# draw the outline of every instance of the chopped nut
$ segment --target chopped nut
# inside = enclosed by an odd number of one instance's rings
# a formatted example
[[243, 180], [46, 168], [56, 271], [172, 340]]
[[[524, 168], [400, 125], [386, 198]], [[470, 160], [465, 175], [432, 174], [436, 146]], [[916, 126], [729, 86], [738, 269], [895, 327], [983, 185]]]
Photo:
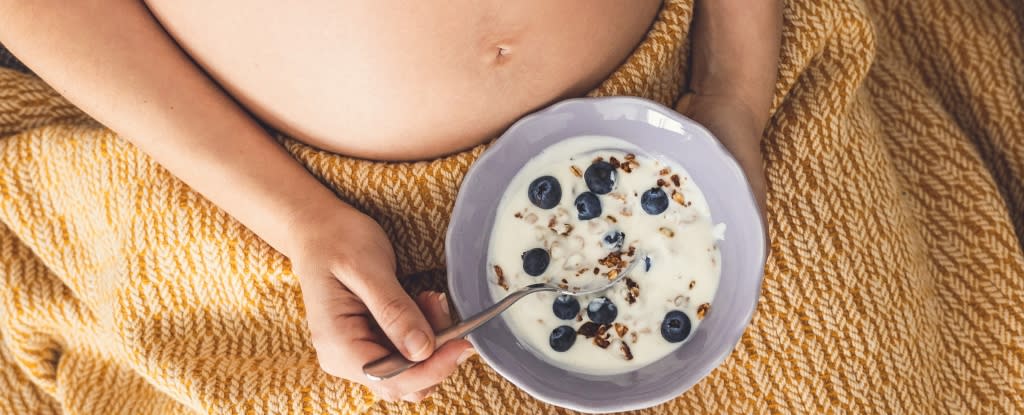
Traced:
[[596, 346], [603, 348], [607, 348], [610, 344], [610, 343], [607, 339], [600, 337], [594, 337], [593, 341]]
[[553, 229], [557, 223], [556, 219], [553, 215], [549, 220], [548, 224], [548, 228], [549, 228]]
[[620, 167], [623, 171], [627, 173], [631, 173], [636, 166], [637, 168], [637, 165], [635, 161], [628, 161], [630, 162], [623, 163]]
[[617, 323], [613, 323], [614, 327], [615, 330], [619, 337], [624, 337], [627, 332], [629, 331], [628, 327], [623, 324]]
[[671, 171], [668, 167], [664, 168], [659, 171], [659, 175], [668, 175]]
[[656, 183], [658, 187], [663, 187], [667, 186], [667, 182], [663, 179], [659, 178]]
[[630, 339], [631, 343], [636, 344], [638, 340], [638, 336], [636, 332], [631, 332], [630, 335]]
[[614, 167], [618, 168], [620, 166], [620, 162], [619, 161], [616, 157], [612, 156], [611, 156], [609, 160], [609, 164], [610, 164]]
[[572, 225], [567, 223], [568, 224], [564, 224], [565, 229], [560, 235], [564, 236], [568, 236], [572, 231], [573, 230], [573, 226]]
[[692, 290], [695, 287], [696, 281], [694, 280], [690, 282], [688, 288]]
[[628, 277], [626, 277], [625, 282], [627, 289], [626, 299], [629, 304], [634, 304], [639, 295], [639, 286], [635, 281]]
[[675, 186], [680, 186], [680, 179], [678, 175], [677, 174], [673, 174], [671, 177], [671, 180]]
[[582, 173], [580, 169], [574, 165], [573, 164], [570, 168], [574, 176], [578, 177], [582, 177]]
[[633, 356], [629, 347], [627, 344], [623, 342], [624, 343], [620, 343], [620, 350], [623, 354], [624, 358], [627, 360], [632, 360]]
[[611, 269], [607, 274], [607, 276], [609, 280], [613, 280], [618, 276], [619, 272], [617, 269]]
[[579, 312], [576, 317], [576, 321], [578, 322], [582, 321], [582, 312]]
[[631, 257], [635, 255], [636, 249], [636, 247], [631, 245], [627, 251], [626, 255]]
[[659, 227], [659, 232], [666, 236], [670, 238], [674, 237], [674, 231], [666, 227]]
[[672, 198], [675, 201], [681, 205], [686, 206], [688, 206], [682, 194], [675, 191], [673, 191]]
[[597, 329], [596, 334], [596, 336], [601, 337], [606, 337], [605, 335], [607, 331], [611, 326], [607, 324], [600, 324]]
[[636, 158], [635, 154], [631, 153], [627, 153], [624, 158], [628, 161], [634, 160]]
[[599, 157], [594, 158], [592, 162], [595, 163], [602, 161], [603, 161], [603, 157], [597, 156]]
[[607, 215], [606, 218], [609, 222], [613, 223], [617, 223], [617, 219], [613, 216], [609, 215]]
[[596, 323], [590, 322], [586, 322], [577, 330], [577, 334], [589, 338], [597, 336], [598, 326]]
[[507, 281], [505, 279], [503, 271], [501, 267], [497, 265], [493, 266], [497, 279], [497, 284], [505, 290], [507, 291], [509, 288]]
[[706, 315], [710, 308], [710, 304], [708, 303], [704, 303], [699, 306], [697, 310], [697, 314], [698, 320], [702, 320]]

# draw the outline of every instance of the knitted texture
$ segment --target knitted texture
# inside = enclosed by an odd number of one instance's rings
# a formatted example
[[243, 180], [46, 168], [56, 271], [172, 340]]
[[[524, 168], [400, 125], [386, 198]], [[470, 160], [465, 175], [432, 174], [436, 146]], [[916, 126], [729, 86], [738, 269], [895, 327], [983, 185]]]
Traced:
[[[638, 413], [1024, 413], [1024, 252], [1024, 6], [1014, 0], [819, 1], [793, 0], [786, 4], [782, 58], [772, 119], [763, 144], [769, 182], [768, 213], [772, 247], [758, 309], [741, 342], [721, 366], [676, 400]], [[412, 413], [519, 414], [570, 413], [530, 398], [475, 358], [462, 365], [433, 397], [418, 405], [380, 402], [363, 387], [329, 377], [318, 368], [305, 323], [299, 287], [286, 259], [125, 141], [82, 114], [36, 77], [0, 68], [0, 345], [0, 413], [164, 414], [187, 413]], [[486, 146], [442, 159], [415, 163], [375, 163], [329, 154], [281, 137], [286, 148], [341, 197], [378, 219], [393, 240], [408, 290], [443, 289], [443, 233], [463, 174]], [[686, 34], [692, 15], [690, 0], [668, 1], [647, 37], [630, 59], [591, 95], [639, 95], [672, 105], [685, 83]]]

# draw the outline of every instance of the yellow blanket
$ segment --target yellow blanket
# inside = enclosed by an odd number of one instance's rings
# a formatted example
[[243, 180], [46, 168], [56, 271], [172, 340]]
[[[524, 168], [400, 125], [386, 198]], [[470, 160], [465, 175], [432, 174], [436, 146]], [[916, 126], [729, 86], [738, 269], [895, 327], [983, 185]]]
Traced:
[[[1015, 0], [792, 1], [787, 4], [782, 62], [773, 118], [763, 147], [769, 176], [769, 220], [773, 249], [758, 310], [742, 341], [722, 366], [682, 397], [643, 413], [749, 413], [753, 412], [1010, 413], [1024, 411], [1024, 253], [1024, 6]], [[0, 68], [0, 413], [265, 413], [276, 412], [537, 414], [567, 412], [535, 401], [472, 358], [423, 405], [378, 403], [365, 389], [327, 376], [318, 369], [305, 324], [298, 286], [284, 258], [127, 143], [90, 120], [36, 78]], [[378, 218], [393, 238], [410, 291], [443, 287], [442, 234], [462, 174], [484, 147], [433, 162], [384, 164], [346, 159], [282, 139], [290, 151], [343, 197]], [[625, 94], [645, 96], [672, 105], [683, 83], [691, 1], [668, 1], [643, 45], [594, 95]]]

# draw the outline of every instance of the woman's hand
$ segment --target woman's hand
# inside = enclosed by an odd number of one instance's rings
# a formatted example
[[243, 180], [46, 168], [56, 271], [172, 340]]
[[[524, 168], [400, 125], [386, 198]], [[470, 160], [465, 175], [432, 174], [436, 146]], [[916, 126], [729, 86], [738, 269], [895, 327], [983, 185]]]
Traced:
[[[311, 220], [296, 221], [293, 230], [299, 235], [290, 255], [294, 272], [299, 276], [308, 323], [320, 365], [329, 374], [366, 385], [383, 399], [419, 401], [432, 391], [433, 387], [452, 373], [463, 359], [471, 354], [469, 342], [455, 339], [434, 352], [434, 331], [447, 327], [452, 323], [446, 298], [441, 293], [422, 293], [414, 302], [397, 281], [395, 255], [387, 235], [373, 219], [346, 206], [332, 214], [320, 214]], [[370, 381], [362, 372], [363, 365], [391, 353], [390, 344], [410, 360], [423, 362], [398, 376], [384, 381]]]
[[780, 0], [769, 0], [753, 2], [734, 0], [701, 0], [697, 2], [691, 31], [692, 43], [690, 82], [687, 93], [678, 102], [676, 110], [708, 128], [737, 159], [748, 180], [763, 215], [765, 214], [767, 188], [759, 142], [769, 119], [769, 110], [774, 93], [781, 41], [782, 7]]

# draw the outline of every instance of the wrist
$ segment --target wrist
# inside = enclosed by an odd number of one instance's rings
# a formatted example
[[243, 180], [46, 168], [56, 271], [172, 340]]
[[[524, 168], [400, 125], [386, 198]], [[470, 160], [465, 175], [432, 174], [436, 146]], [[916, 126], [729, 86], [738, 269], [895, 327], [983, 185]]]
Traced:
[[323, 244], [325, 239], [340, 237], [337, 229], [357, 229], [360, 224], [373, 219], [331, 194], [323, 200], [311, 200], [292, 210], [287, 213], [284, 220], [280, 222], [283, 228], [279, 234], [284, 235], [281, 245], [279, 249], [286, 257], [292, 258], [306, 251], [311, 247]]

